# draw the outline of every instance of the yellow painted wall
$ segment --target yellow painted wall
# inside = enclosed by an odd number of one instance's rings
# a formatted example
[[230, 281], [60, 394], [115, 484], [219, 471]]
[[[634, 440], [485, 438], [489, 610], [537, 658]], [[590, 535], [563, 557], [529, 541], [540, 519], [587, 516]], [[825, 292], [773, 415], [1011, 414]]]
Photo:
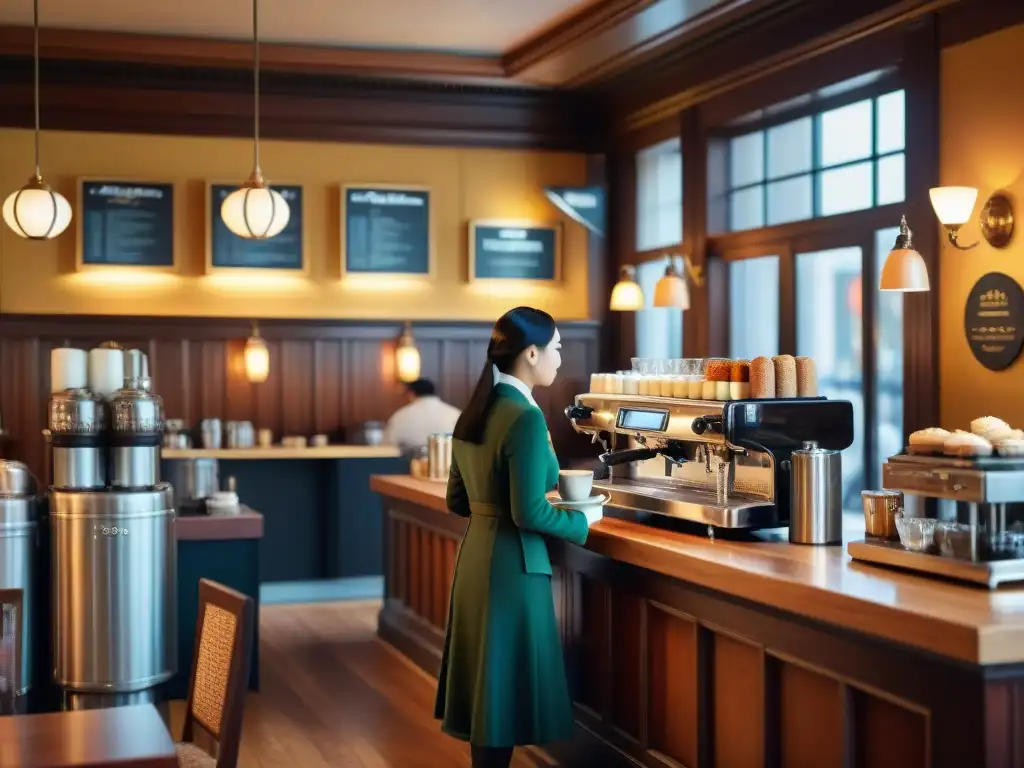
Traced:
[[[43, 133], [43, 177], [73, 201], [78, 176], [174, 181], [176, 185], [176, 246], [180, 275], [145, 275], [129, 270], [75, 273], [75, 224], [62, 237], [47, 243], [24, 242], [5, 227], [0, 235], [0, 311], [8, 313], [54, 313], [322, 318], [386, 318], [492, 320], [513, 305], [527, 303], [549, 311], [561, 320], [587, 318], [587, 262], [585, 230], [560, 215], [544, 198], [544, 186], [585, 182], [585, 157], [564, 153], [269, 141], [261, 143], [262, 165], [269, 181], [304, 185], [306, 259], [310, 262], [309, 278], [248, 279], [237, 275], [203, 276], [205, 260], [205, 182], [242, 182], [252, 168], [250, 140], [62, 132]], [[340, 280], [340, 183], [385, 183], [429, 186], [432, 192], [436, 274], [432, 284], [375, 280]], [[467, 223], [473, 218], [513, 218], [563, 222], [563, 282], [552, 287], [532, 284], [472, 285], [467, 282]], [[29, 131], [0, 129], [0, 197], [22, 185], [32, 171], [32, 137]]]
[[[1024, 285], [1024, 24], [945, 50], [942, 55], [941, 102], [941, 184], [974, 186], [980, 190], [975, 218], [984, 200], [996, 189], [1008, 190], [1015, 201], [1016, 232], [1008, 249], [993, 249], [984, 242], [972, 251], [959, 252], [946, 244], [941, 251], [940, 356], [940, 394], [942, 427], [966, 429], [971, 419], [991, 414], [1009, 421], [1013, 426], [1024, 428], [1024, 354], [1005, 372], [992, 372], [980, 365], [970, 352], [963, 329], [964, 306], [970, 289], [983, 274], [995, 271], [1005, 273]], [[980, 237], [976, 220], [962, 228], [961, 242], [971, 243]]]

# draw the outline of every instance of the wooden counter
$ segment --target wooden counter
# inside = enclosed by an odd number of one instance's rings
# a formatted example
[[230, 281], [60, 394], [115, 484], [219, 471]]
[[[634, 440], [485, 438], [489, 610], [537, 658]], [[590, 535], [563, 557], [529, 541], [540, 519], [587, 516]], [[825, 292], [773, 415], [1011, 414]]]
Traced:
[[277, 459], [308, 460], [330, 460], [356, 458], [397, 458], [402, 454], [396, 446], [383, 445], [379, 446], [355, 445], [331, 445], [324, 447], [293, 448], [278, 446], [229, 449], [162, 449], [162, 459], [213, 458], [227, 460], [262, 460]]
[[[895, 768], [1021, 766], [1024, 754], [1024, 589], [994, 592], [853, 563], [843, 548], [715, 540], [609, 517], [591, 529], [585, 548], [550, 539], [554, 597], [578, 722], [608, 746], [645, 766], [891, 766]], [[386, 598], [378, 633], [428, 671], [436, 673], [447, 618], [448, 598], [459, 542], [469, 522], [445, 510], [445, 485], [405, 476], [375, 476], [370, 486], [386, 498]]]
[[224, 540], [259, 539], [263, 538], [263, 515], [244, 505], [240, 505], [239, 513], [230, 515], [193, 515], [177, 516], [175, 522], [177, 541], [201, 541]]
[[[779, 542], [766, 543], [732, 542], [661, 530], [626, 520], [607, 519], [591, 529], [586, 546], [588, 550], [669, 576], [768, 606], [960, 660], [982, 664], [1024, 662], [1024, 587], [991, 592], [853, 562], [844, 548], [847, 540], [863, 538], [863, 526], [857, 525], [844, 531], [844, 547], [811, 547]], [[447, 513], [444, 496], [447, 485], [406, 476], [373, 477], [370, 487], [383, 494]]]

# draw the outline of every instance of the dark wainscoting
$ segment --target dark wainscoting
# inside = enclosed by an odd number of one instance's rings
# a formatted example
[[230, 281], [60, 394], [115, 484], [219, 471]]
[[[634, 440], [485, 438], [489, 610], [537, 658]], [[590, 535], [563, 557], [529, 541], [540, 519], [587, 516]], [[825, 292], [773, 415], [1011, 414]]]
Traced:
[[[400, 323], [321, 320], [259, 320], [260, 331], [271, 352], [271, 372], [267, 383], [252, 385], [244, 377], [243, 348], [251, 328], [248, 320], [216, 318], [0, 315], [0, 413], [10, 437], [3, 450], [8, 457], [23, 460], [41, 477], [47, 465], [42, 431], [46, 426], [50, 373], [50, 350], [65, 343], [88, 349], [110, 338], [147, 353], [155, 391], [163, 397], [167, 418], [180, 418], [193, 425], [205, 418], [252, 421], [257, 428], [271, 428], [275, 436], [329, 434], [333, 441], [358, 439], [360, 425], [367, 420], [384, 420], [403, 403], [403, 389], [394, 376], [394, 345], [401, 332]], [[492, 323], [423, 323], [412, 326], [422, 357], [422, 375], [435, 381], [443, 398], [458, 407], [464, 405], [482, 368]], [[589, 387], [589, 373], [597, 368], [600, 326], [594, 322], [561, 322], [563, 369], [553, 388], [537, 392], [538, 402], [545, 411], [559, 455], [566, 459], [587, 454], [588, 443], [573, 433], [562, 412], [573, 396]]]

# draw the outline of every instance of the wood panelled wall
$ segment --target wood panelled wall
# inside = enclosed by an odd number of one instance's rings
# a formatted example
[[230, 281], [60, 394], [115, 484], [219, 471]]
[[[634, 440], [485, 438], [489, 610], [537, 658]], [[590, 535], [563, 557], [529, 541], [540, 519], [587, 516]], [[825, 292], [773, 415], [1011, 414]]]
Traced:
[[[206, 418], [252, 421], [257, 428], [271, 428], [276, 442], [283, 435], [330, 434], [333, 440], [357, 440], [362, 422], [387, 419], [404, 401], [403, 387], [395, 379], [394, 347], [402, 327], [395, 323], [266, 320], [258, 324], [271, 352], [271, 371], [267, 383], [251, 385], [244, 376], [243, 346], [252, 329], [245, 321], [210, 318], [31, 316], [4, 315], [0, 317], [0, 415], [11, 439], [4, 454], [27, 462], [38, 473], [46, 466], [44, 438], [50, 378], [50, 350], [65, 343], [86, 349], [110, 339], [147, 353], [155, 391], [163, 397], [167, 418], [181, 418], [191, 426]], [[490, 323], [427, 323], [412, 326], [422, 358], [422, 375], [437, 382], [440, 396], [457, 407], [464, 405], [482, 369], [490, 332]], [[569, 457], [580, 443], [561, 412], [575, 394], [586, 389], [597, 364], [599, 326], [592, 322], [561, 323], [563, 367], [555, 386], [537, 393], [538, 402], [547, 414], [557, 448]]]
[[[1020, 666], [988, 670], [949, 662], [709, 591], [551, 539], [554, 599], [579, 723], [640, 765], [652, 768], [941, 768], [957, 766], [1016, 768], [1023, 764], [1020, 737], [1024, 724], [1024, 685]], [[378, 633], [427, 671], [437, 674], [458, 543], [469, 521], [454, 515], [387, 497], [385, 602]]]

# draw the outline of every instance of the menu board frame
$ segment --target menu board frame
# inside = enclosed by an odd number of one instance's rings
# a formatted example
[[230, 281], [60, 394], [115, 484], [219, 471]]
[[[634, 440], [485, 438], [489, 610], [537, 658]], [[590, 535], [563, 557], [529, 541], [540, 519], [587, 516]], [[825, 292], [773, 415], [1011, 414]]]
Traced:
[[[180, 184], [171, 179], [157, 178], [143, 180], [115, 175], [91, 175], [76, 178], [76, 198], [73, 202], [72, 216], [74, 220], [76, 236], [75, 249], [75, 271], [80, 272], [130, 269], [154, 273], [178, 274], [181, 270], [180, 245], [177, 230], [177, 222], [181, 214], [182, 198]], [[126, 185], [147, 186], [165, 185], [171, 187], [172, 195], [171, 237], [171, 264], [154, 265], [142, 264], [92, 263], [86, 261], [84, 244], [85, 222], [84, 188], [87, 183], [107, 182]]]
[[[469, 221], [468, 232], [468, 263], [470, 283], [478, 282], [489, 283], [498, 282], [517, 283], [529, 283], [543, 285], [552, 285], [561, 283], [563, 278], [563, 250], [564, 228], [561, 222], [531, 220], [501, 219], [477, 219]], [[553, 231], [555, 238], [554, 278], [528, 278], [476, 277], [476, 229], [481, 226], [492, 228], [528, 229]]]
[[[383, 183], [365, 183], [347, 182], [340, 185], [340, 248], [341, 252], [340, 265], [342, 279], [364, 280], [377, 278], [410, 280], [430, 283], [435, 280], [437, 267], [436, 244], [436, 219], [434, 191], [430, 185]], [[372, 272], [352, 271], [348, 270], [347, 223], [348, 211], [347, 207], [348, 193], [349, 189], [366, 189], [388, 191], [426, 193], [428, 210], [427, 227], [428, 269], [426, 273], [414, 272]]]
[[297, 181], [279, 180], [267, 185], [274, 189], [285, 187], [299, 187], [302, 191], [302, 210], [301, 233], [302, 241], [301, 268], [287, 268], [248, 266], [243, 267], [227, 266], [218, 266], [213, 263], [213, 216], [220, 216], [219, 207], [215, 213], [212, 207], [213, 186], [231, 186], [238, 189], [242, 184], [237, 180], [233, 181], [214, 179], [206, 181], [204, 193], [205, 249], [205, 265], [204, 274], [209, 275], [219, 274], [223, 275], [227, 274], [244, 276], [255, 275], [309, 277], [311, 267], [307, 247], [309, 240], [309, 226], [307, 212], [306, 184]]

